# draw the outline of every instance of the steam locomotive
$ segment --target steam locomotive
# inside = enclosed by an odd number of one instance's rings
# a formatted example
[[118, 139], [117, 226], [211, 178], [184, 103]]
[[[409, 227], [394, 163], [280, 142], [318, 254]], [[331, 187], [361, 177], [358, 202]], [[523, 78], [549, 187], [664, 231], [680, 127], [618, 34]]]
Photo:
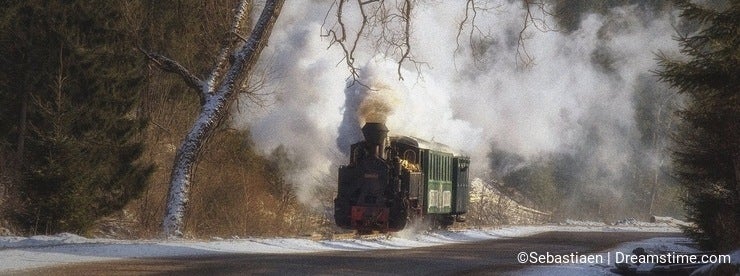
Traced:
[[334, 202], [334, 214], [336, 223], [340, 228], [356, 230], [361, 234], [375, 231], [384, 232], [401, 231], [409, 221], [426, 220], [435, 225], [445, 227], [451, 225], [456, 221], [462, 222], [469, 205], [469, 186], [468, 171], [470, 161], [468, 157], [456, 155], [444, 145], [406, 136], [387, 137], [388, 129], [383, 123], [366, 123], [362, 129], [365, 140], [351, 145], [349, 165], [339, 167], [338, 178], [338, 192]]

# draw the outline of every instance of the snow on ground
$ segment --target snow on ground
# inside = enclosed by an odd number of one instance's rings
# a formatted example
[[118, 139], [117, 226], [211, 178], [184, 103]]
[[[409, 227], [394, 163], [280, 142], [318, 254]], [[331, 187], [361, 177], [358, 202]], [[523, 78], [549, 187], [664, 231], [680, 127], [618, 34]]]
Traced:
[[[662, 254], [658, 252], [678, 254], [690, 254], [700, 252], [697, 248], [693, 247], [694, 241], [685, 237], [659, 237], [638, 241], [623, 243], [616, 247], [594, 254], [601, 256], [604, 262], [592, 264], [575, 264], [531, 266], [521, 271], [516, 272], [517, 275], [546, 275], [550, 276], [571, 275], [620, 275], [614, 271], [618, 252], [624, 255], [634, 254], [633, 250], [640, 247], [651, 254]], [[602, 225], [605, 230], [610, 230], [625, 229], [622, 227], [607, 226], [604, 224], [590, 222], [568, 221], [567, 224], [588, 225], [591, 227]], [[690, 275], [721, 275], [708, 272], [718, 264], [705, 264], [695, 271]], [[740, 248], [730, 253], [731, 264], [737, 268], [740, 267]], [[649, 227], [650, 223], [641, 222], [629, 223], [618, 223], [615, 225], [640, 225], [645, 227]], [[679, 220], [675, 225], [686, 225], [686, 223]], [[715, 253], [707, 253], [711, 255], [719, 255]]]
[[551, 276], [568, 275], [619, 275], [612, 271], [615, 267], [616, 252], [620, 252], [626, 254], [631, 254], [635, 248], [641, 247], [651, 252], [661, 251], [681, 253], [692, 253], [697, 252], [697, 249], [687, 246], [687, 244], [692, 244], [693, 240], [683, 237], [662, 237], [658, 238], [652, 238], [639, 241], [623, 243], [618, 246], [592, 255], [600, 255], [604, 261], [593, 264], [576, 264], [554, 265], [531, 266], [521, 271], [516, 272], [519, 275], [547, 275]]
[[237, 253], [274, 254], [305, 253], [328, 251], [347, 251], [389, 249], [402, 249], [433, 246], [454, 243], [527, 236], [550, 231], [639, 231], [662, 232], [679, 232], [679, 228], [666, 224], [640, 225], [621, 225], [613, 226], [595, 223], [569, 221], [564, 225], [508, 226], [509, 227], [416, 233], [409, 231], [403, 231], [387, 237], [352, 239], [317, 240], [294, 238], [259, 238], [217, 239], [210, 241], [178, 240], [132, 240], [90, 239], [67, 233], [50, 236], [17, 237], [9, 236], [0, 236], [0, 272], [19, 270], [73, 263], [116, 260], [120, 259], [208, 255]]

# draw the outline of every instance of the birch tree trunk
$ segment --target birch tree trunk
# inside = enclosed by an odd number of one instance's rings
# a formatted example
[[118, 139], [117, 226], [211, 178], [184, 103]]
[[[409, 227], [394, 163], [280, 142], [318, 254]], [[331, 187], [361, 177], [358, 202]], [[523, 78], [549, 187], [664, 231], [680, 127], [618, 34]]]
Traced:
[[[183, 236], [183, 220], [188, 200], [190, 186], [199, 154], [203, 146], [226, 115], [229, 107], [234, 101], [243, 88], [242, 84], [247, 78], [267, 43], [275, 22], [279, 15], [284, 0], [267, 0], [257, 22], [248, 38], [244, 39], [237, 34], [246, 16], [248, 1], [243, 0], [237, 9], [232, 34], [234, 38], [230, 42], [226, 42], [207, 81], [203, 82], [175, 62], [161, 56], [145, 52], [147, 56], [164, 69], [181, 75], [191, 88], [202, 90], [201, 98], [203, 105], [201, 111], [177, 152], [172, 171], [165, 216], [163, 222], [163, 231], [166, 238], [178, 238]], [[244, 40], [241, 47], [234, 51], [239, 41], [236, 37]]]

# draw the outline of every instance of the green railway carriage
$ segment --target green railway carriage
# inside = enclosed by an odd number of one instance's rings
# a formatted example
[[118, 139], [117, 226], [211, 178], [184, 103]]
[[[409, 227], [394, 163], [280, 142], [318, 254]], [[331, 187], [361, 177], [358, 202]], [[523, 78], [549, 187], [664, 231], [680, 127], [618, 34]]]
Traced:
[[420, 177], [422, 177], [418, 194], [423, 195], [419, 201], [422, 215], [436, 215], [438, 220], [444, 224], [451, 224], [453, 218], [462, 221], [466, 212], [469, 201], [469, 183], [468, 176], [469, 158], [458, 154], [445, 145], [407, 136], [390, 137], [390, 147], [399, 152], [402, 160], [415, 165], [421, 169]]
[[427, 200], [425, 203], [426, 213], [435, 214], [450, 213], [452, 208], [452, 181], [451, 177], [452, 173], [451, 166], [452, 154], [430, 150], [423, 150], [427, 158], [422, 157], [424, 171], [429, 173], [425, 176], [427, 195]]

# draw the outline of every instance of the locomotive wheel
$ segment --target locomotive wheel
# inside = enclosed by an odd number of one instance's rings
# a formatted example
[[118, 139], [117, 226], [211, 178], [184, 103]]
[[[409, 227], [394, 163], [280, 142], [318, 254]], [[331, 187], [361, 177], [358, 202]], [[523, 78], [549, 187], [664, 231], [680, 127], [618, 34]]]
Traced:
[[397, 231], [402, 230], [406, 225], [408, 215], [407, 210], [408, 205], [406, 201], [401, 199], [400, 197], [396, 196], [393, 201], [393, 204], [390, 208], [389, 220], [388, 225], [390, 229]]

